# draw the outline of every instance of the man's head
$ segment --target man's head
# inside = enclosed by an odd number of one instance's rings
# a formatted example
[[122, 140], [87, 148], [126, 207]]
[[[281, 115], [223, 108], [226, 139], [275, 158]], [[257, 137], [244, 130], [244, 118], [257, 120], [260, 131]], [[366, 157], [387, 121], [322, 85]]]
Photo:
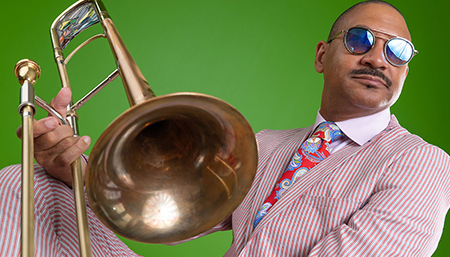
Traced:
[[400, 11], [396, 7], [389, 3], [381, 0], [368, 0], [366, 1], [360, 2], [352, 6], [342, 13], [335, 21], [329, 33], [327, 41], [331, 40], [340, 30], [339, 28], [343, 24], [341, 24], [343, 20], [345, 20], [347, 14], [357, 7], [369, 4], [383, 4], [387, 6], [389, 6], [396, 10], [399, 14], [403, 16]]
[[[318, 72], [324, 74], [324, 86], [322, 98], [321, 111], [322, 116], [328, 120], [336, 121], [369, 115], [387, 109], [396, 101], [399, 96], [408, 72], [408, 65], [394, 66], [385, 58], [384, 47], [387, 40], [396, 36], [411, 40], [408, 28], [402, 14], [394, 7], [386, 2], [376, 1], [370, 1], [357, 4], [346, 11], [337, 19], [331, 30], [328, 42], [322, 41], [317, 45], [315, 67]], [[375, 43], [372, 49], [361, 55], [352, 54], [346, 48], [343, 40], [345, 33], [338, 33], [343, 30], [347, 31], [354, 27], [360, 27], [371, 29], [375, 37]]]

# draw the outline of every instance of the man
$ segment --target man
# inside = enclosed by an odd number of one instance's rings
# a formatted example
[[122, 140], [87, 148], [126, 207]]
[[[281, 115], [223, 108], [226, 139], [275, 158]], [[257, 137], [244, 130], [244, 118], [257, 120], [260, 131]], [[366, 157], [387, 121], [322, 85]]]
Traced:
[[[234, 241], [226, 255], [234, 256], [430, 256], [437, 246], [449, 204], [450, 158], [445, 152], [424, 142], [401, 127], [394, 116], [390, 117], [389, 108], [398, 98], [408, 72], [407, 59], [395, 58], [385, 47], [388, 40], [399, 37], [411, 40], [407, 26], [401, 14], [387, 3], [375, 1], [360, 4], [344, 13], [333, 26], [328, 42], [322, 41], [317, 45], [315, 63], [316, 71], [324, 74], [324, 85], [320, 110], [315, 124], [309, 128], [280, 131], [263, 131], [257, 134], [260, 150], [259, 168], [252, 188], [229, 222], [221, 225], [233, 229]], [[291, 186], [287, 192], [275, 203], [256, 225], [252, 222], [286, 168], [292, 155], [318, 124], [325, 120], [335, 122], [345, 135], [342, 139], [330, 144], [331, 155], [311, 169]], [[366, 47], [370, 42], [374, 42], [373, 48]]]
[[[233, 229], [234, 240], [226, 256], [430, 256], [436, 248], [450, 202], [450, 157], [442, 150], [425, 142], [401, 127], [394, 116], [390, 116], [389, 108], [398, 98], [408, 71], [407, 63], [413, 55], [414, 49], [410, 43], [411, 37], [402, 15], [392, 5], [378, 1], [372, 1], [359, 4], [351, 8], [338, 18], [331, 31], [328, 40], [319, 42], [316, 50], [315, 67], [317, 72], [325, 74], [321, 106], [315, 124], [307, 128], [279, 131], [263, 130], [256, 135], [259, 145], [259, 161], [258, 170], [251, 189], [242, 203], [229, 218], [205, 234], [224, 229]], [[71, 133], [58, 125], [52, 117], [36, 122], [35, 128], [37, 160], [49, 173], [70, 185], [69, 164], [88, 147], [87, 138], [75, 139], [67, 136]], [[297, 179], [292, 185], [270, 208], [265, 215], [259, 215], [273, 189], [279, 190], [279, 180], [291, 167], [293, 154], [303, 145], [323, 121], [334, 122], [333, 128], [337, 126], [343, 134], [341, 138], [326, 144], [329, 155]], [[63, 113], [70, 92], [62, 90], [53, 104]], [[400, 45], [411, 54], [394, 49], [395, 45]], [[403, 38], [398, 40], [387, 41], [398, 37]]]

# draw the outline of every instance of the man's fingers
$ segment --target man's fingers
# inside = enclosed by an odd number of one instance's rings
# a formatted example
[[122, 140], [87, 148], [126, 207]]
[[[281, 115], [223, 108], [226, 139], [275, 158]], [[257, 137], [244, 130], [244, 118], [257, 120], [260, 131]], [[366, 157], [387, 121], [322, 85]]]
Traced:
[[71, 101], [72, 94], [70, 89], [68, 88], [62, 88], [59, 92], [56, 97], [52, 99], [51, 104], [55, 110], [57, 110], [64, 118], [66, 115], [67, 107]]
[[43, 163], [46, 167], [47, 172], [52, 176], [64, 182], [69, 185], [71, 185], [72, 177], [70, 166], [71, 163], [81, 156], [82, 153], [88, 149], [91, 141], [88, 136], [79, 137], [67, 138], [62, 141], [55, 146], [47, 150], [35, 152], [35, 156], [37, 161]]
[[76, 142], [70, 147], [66, 149], [54, 159], [55, 164], [58, 165], [69, 165], [79, 157], [89, 148], [90, 142], [90, 138], [87, 136], [82, 136], [84, 137], [79, 137], [75, 138]]
[[[46, 132], [37, 137], [35, 137], [34, 146], [35, 151], [43, 151], [51, 148], [58, 147], [63, 147], [67, 148], [77, 141], [77, 138], [73, 138], [73, 132], [70, 126], [65, 125], [61, 125], [52, 130]], [[40, 127], [44, 127], [44, 125]]]
[[79, 157], [89, 148], [90, 143], [90, 139], [87, 135], [82, 137], [77, 137], [67, 138], [63, 140], [53, 147], [49, 149], [35, 152], [36, 160], [44, 160], [47, 165], [57, 170], [70, 166], [71, 163]]
[[16, 131], [16, 135], [21, 139], [22, 139], [22, 125], [20, 125]]
[[[35, 138], [40, 136], [43, 134], [47, 133], [56, 128], [59, 126], [58, 120], [56, 118], [52, 117], [48, 117], [40, 120], [34, 120], [33, 127], [33, 137]], [[16, 131], [17, 136], [21, 139], [22, 139], [22, 125], [20, 125]]]
[[33, 125], [33, 137], [36, 138], [55, 129], [59, 126], [58, 120], [56, 118], [52, 117], [48, 117], [40, 120], [35, 121]]
[[[77, 137], [67, 138], [63, 140], [53, 147], [49, 149], [41, 151], [36, 151], [37, 161], [41, 157], [51, 164], [56, 170], [64, 169], [66, 167], [71, 166], [69, 165], [84, 153], [89, 147], [90, 143], [90, 139], [87, 135], [82, 137]], [[49, 174], [56, 177], [58, 177], [58, 174]]]

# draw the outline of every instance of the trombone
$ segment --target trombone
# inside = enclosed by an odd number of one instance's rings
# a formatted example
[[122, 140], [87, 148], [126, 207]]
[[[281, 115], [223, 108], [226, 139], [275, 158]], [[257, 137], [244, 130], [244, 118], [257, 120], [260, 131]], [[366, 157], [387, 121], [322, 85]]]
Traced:
[[[90, 155], [86, 173], [85, 184], [91, 208], [100, 220], [115, 233], [132, 240], [148, 243], [168, 243], [190, 238], [208, 230], [229, 216], [240, 203], [250, 188], [256, 172], [257, 160], [257, 146], [253, 130], [243, 116], [233, 107], [220, 99], [200, 93], [176, 93], [160, 96], [155, 95], [127, 49], [104, 5], [100, 0], [80, 0], [64, 11], [51, 25], [51, 35], [55, 58], [62, 86], [70, 88], [67, 70], [67, 64], [71, 57], [83, 47], [95, 39], [107, 38], [118, 67], [108, 77], [78, 102], [68, 105], [66, 120], [41, 99], [35, 95], [36, 103], [51, 114], [72, 127], [74, 136], [78, 135], [76, 111], [112, 80], [120, 76], [131, 107], [113, 121], [96, 142]], [[91, 256], [90, 242], [81, 170], [81, 158], [71, 164], [77, 218], [80, 256]], [[105, 33], [90, 37], [65, 58], [63, 52], [68, 43], [78, 34], [96, 23], [100, 23]], [[24, 84], [32, 85], [32, 75], [39, 73], [37, 64], [28, 60], [16, 64], [16, 70], [28, 69], [31, 75], [19, 76], [19, 81], [31, 81]], [[33, 233], [23, 234], [24, 240], [32, 242]], [[33, 157], [32, 146], [22, 150]]]

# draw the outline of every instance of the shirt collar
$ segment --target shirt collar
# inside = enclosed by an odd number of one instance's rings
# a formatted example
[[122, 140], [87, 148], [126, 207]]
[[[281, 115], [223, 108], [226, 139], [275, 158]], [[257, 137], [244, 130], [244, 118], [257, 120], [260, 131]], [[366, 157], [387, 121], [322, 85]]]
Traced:
[[[390, 108], [374, 114], [362, 117], [347, 120], [338, 122], [335, 122], [336, 124], [346, 136], [361, 146], [362, 145], [381, 132], [387, 127], [390, 121]], [[313, 128], [315, 128], [322, 122], [326, 121], [320, 114], [320, 109], [317, 113], [316, 120], [314, 124]]]

